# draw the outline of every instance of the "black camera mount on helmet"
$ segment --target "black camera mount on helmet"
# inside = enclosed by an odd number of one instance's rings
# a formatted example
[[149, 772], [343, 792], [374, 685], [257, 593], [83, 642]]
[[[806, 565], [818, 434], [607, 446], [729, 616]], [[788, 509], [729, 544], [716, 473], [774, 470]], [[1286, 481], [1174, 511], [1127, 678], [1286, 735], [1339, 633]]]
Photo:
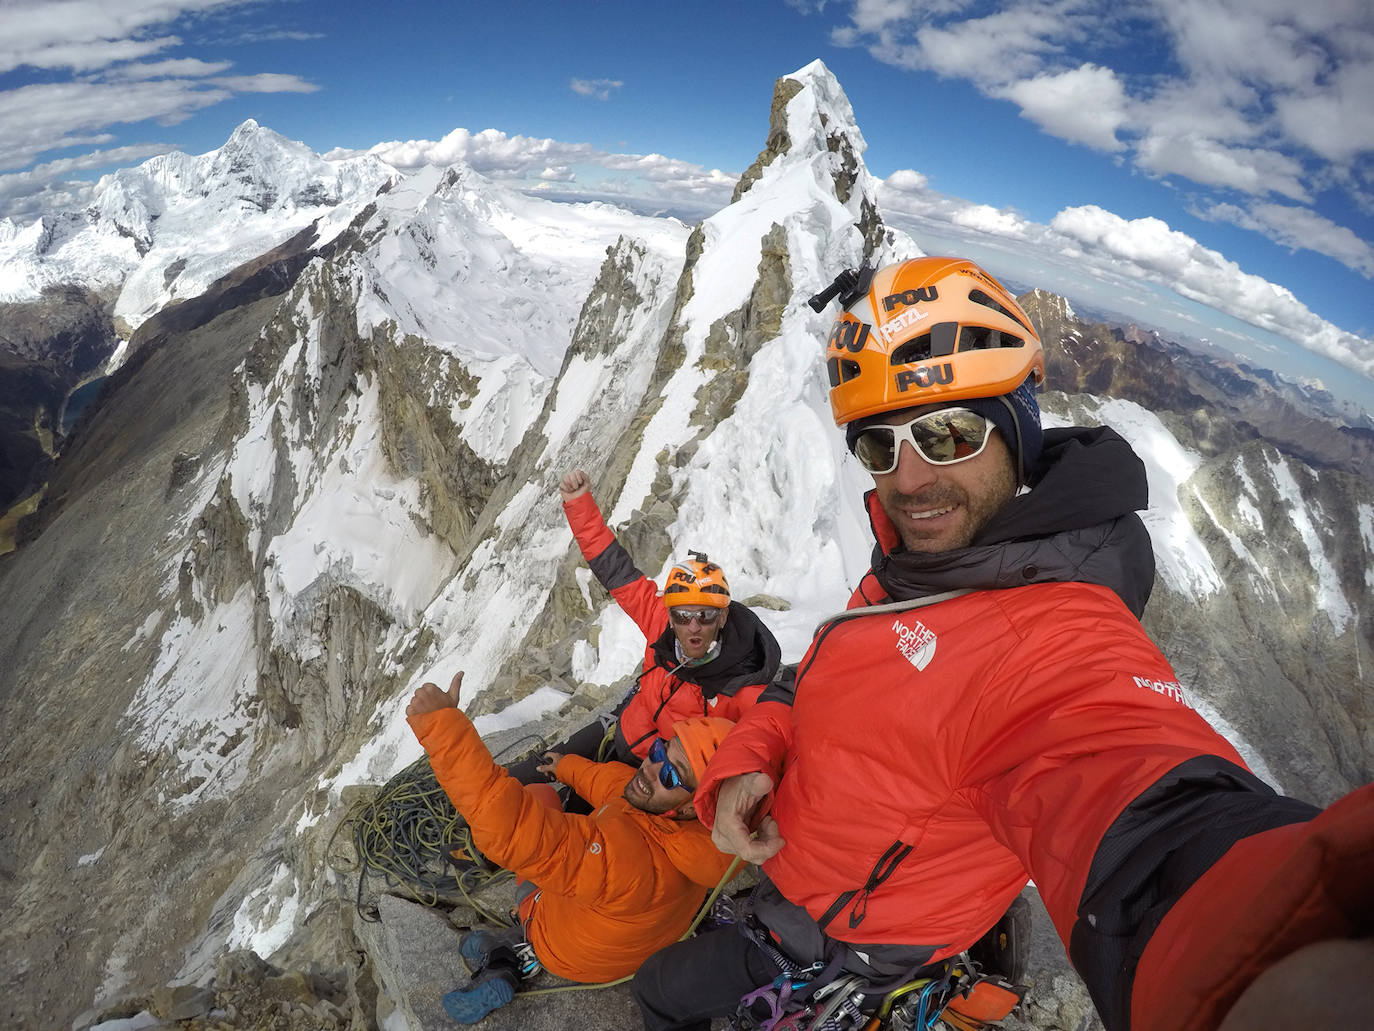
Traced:
[[838, 296], [841, 307], [846, 309], [867, 292], [877, 269], [862, 265], [859, 269], [846, 269], [839, 273], [831, 285], [808, 299], [808, 305], [817, 313], [822, 312], [827, 305]]

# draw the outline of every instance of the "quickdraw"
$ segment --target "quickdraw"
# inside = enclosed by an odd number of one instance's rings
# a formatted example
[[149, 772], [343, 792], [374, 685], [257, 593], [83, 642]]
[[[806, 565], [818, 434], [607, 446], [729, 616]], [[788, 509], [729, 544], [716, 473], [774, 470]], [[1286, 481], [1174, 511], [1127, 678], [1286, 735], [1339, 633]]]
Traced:
[[[941, 976], [916, 978], [882, 995], [880, 1005], [873, 1004], [880, 993], [862, 976], [847, 975], [815, 987], [813, 980], [827, 975], [812, 968], [780, 974], [774, 981], [744, 996], [729, 1025], [732, 1031], [931, 1031], [938, 1026], [957, 1031], [983, 1031], [1012, 1013], [1026, 991], [999, 976], [979, 974], [964, 954], [957, 961], [947, 963]], [[769, 1007], [765, 1018], [754, 1011], [757, 1003]]]

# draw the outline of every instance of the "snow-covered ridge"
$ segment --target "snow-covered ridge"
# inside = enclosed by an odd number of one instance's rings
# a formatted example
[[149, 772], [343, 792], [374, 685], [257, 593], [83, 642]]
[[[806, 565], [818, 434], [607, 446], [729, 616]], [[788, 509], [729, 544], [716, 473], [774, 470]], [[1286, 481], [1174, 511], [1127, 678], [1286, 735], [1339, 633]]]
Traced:
[[[465, 167], [421, 169], [378, 197], [369, 214], [352, 225], [354, 243], [309, 264], [258, 342], [258, 355], [238, 369], [241, 425], [216, 490], [200, 493], [204, 521], [222, 526], [227, 505], [243, 515], [243, 550], [255, 571], [256, 608], [238, 592], [230, 603], [212, 603], [225, 589], [194, 575], [189, 584], [203, 611], [179, 602], [161, 641], [158, 663], [130, 713], [153, 709], [160, 717], [140, 724], [144, 748], [182, 748], [195, 789], [174, 799], [178, 807], [221, 796], [240, 783], [243, 758], [257, 746], [256, 720], [245, 719], [241, 702], [225, 713], [224, 730], [210, 726], [203, 708], [206, 696], [242, 700], [271, 653], [307, 670], [334, 662], [319, 635], [331, 599], [343, 591], [363, 600], [389, 642], [378, 656], [380, 668], [394, 668], [419, 627], [453, 621], [432, 604], [445, 597], [468, 617], [488, 619], [515, 585], [499, 573], [489, 596], [470, 601], [461, 565], [453, 518], [437, 510], [452, 503], [423, 470], [394, 466], [395, 449], [415, 437], [450, 427], [478, 460], [471, 469], [446, 475], [488, 477], [480, 463], [499, 469], [536, 419], [562, 362], [579, 311], [609, 250], [631, 235], [645, 269], [639, 290], [670, 304], [673, 293], [657, 285], [680, 267], [688, 229], [672, 219], [649, 219], [602, 205], [568, 205], [513, 195]], [[525, 578], [516, 610], [529, 619], [547, 586], [547, 572]], [[547, 550], [520, 545], [521, 554], [550, 561], [567, 548], [566, 528], [554, 524]], [[408, 382], [422, 384], [424, 412], [404, 409]], [[584, 396], [564, 432], [571, 433], [600, 399]], [[516, 537], [524, 531], [525, 516], [513, 500], [506, 511]], [[510, 647], [505, 637], [486, 635], [493, 649]], [[458, 639], [472, 641], [475, 631], [454, 629]], [[184, 562], [195, 569], [197, 541]]]
[[120, 289], [114, 313], [130, 331], [169, 302], [197, 295], [218, 277], [286, 240], [310, 224], [342, 208], [346, 221], [398, 173], [371, 155], [330, 162], [250, 119], [237, 127], [223, 147], [196, 157], [175, 151], [102, 177], [84, 210], [46, 215], [26, 226], [0, 219], [0, 302], [33, 300], [48, 286], [76, 282], [98, 291]]

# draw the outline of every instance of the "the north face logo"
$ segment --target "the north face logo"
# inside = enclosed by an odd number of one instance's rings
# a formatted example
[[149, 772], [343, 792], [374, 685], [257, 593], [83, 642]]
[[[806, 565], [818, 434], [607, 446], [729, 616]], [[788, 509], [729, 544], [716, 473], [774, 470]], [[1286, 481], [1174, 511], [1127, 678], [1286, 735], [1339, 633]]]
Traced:
[[898, 618], [891, 627], [897, 635], [897, 648], [910, 663], [918, 670], [924, 670], [934, 656], [936, 645], [936, 635], [917, 620], [913, 626], [908, 627]]
[[1189, 708], [1193, 708], [1182, 686], [1176, 681], [1161, 681], [1134, 675], [1133, 680], [1136, 686], [1149, 689]]

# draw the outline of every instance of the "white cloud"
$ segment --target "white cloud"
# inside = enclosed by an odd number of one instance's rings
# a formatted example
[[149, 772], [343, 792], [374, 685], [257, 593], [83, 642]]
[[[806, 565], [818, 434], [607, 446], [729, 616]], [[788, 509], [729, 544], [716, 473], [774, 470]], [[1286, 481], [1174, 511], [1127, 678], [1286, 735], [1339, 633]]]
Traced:
[[[1153, 176], [1178, 177], [1206, 188], [1309, 202], [1325, 190], [1340, 189], [1357, 208], [1369, 209], [1374, 134], [1374, 23], [1367, 0], [1328, 0], [1296, 5], [1289, 0], [1149, 0], [1145, 3], [1110, 5], [1078, 0], [850, 0], [847, 22], [831, 29], [836, 44], [863, 48], [883, 63], [967, 81], [988, 96], [1017, 104], [1023, 116], [1065, 142], [1128, 155], [1139, 169]], [[1138, 64], [1114, 54], [1149, 51], [1151, 68], [1174, 70], [1142, 76]]]
[[157, 78], [194, 78], [219, 74], [232, 66], [232, 62], [224, 61], [212, 63], [193, 58], [186, 58], [147, 63], [137, 63], [111, 68], [104, 76], [107, 81], [143, 80]]
[[605, 154], [597, 162], [612, 170], [632, 173], [657, 183], [672, 184], [695, 193], [721, 191], [728, 197], [739, 177], [716, 169], [707, 170], [695, 164], [657, 154], [641, 155], [627, 155]]
[[[415, 140], [380, 143], [366, 151], [404, 172], [426, 165], [468, 164], [483, 174], [496, 179], [575, 182], [574, 167], [601, 168], [615, 177], [610, 181], [587, 184], [588, 192], [634, 196], [647, 181], [661, 200], [691, 201], [694, 207], [704, 200], [727, 204], [738, 175], [657, 154], [642, 155], [609, 153], [584, 144], [569, 143], [547, 138], [535, 138], [488, 129], [475, 133], [459, 127], [438, 141]], [[334, 159], [361, 153], [337, 148], [323, 156]], [[621, 181], [627, 177], [642, 184], [639, 190]]]
[[1237, 264], [1156, 218], [1128, 220], [1094, 205], [1063, 209], [1051, 222], [1049, 227], [1066, 241], [1081, 247], [1088, 256], [1126, 265], [1129, 272], [1168, 286], [1182, 296], [1207, 305], [1257, 327], [1271, 331], [1368, 377], [1374, 377], [1374, 342], [1340, 329], [1312, 312], [1287, 289], [1241, 270]]
[[1083, 35], [1082, 15], [1092, 7], [1086, 0], [1022, 0], [998, 5], [1003, 9], [973, 17], [966, 16], [970, 6], [982, 11], [987, 5], [961, 0], [853, 0], [849, 25], [832, 28], [832, 42], [840, 46], [863, 46], [880, 61], [904, 68], [930, 70], [947, 77], [967, 79], [990, 89], [1041, 73], [1049, 59], [1065, 52], [1066, 46]]
[[278, 73], [259, 73], [259, 74], [239, 76], [219, 76], [211, 80], [216, 85], [221, 86], [236, 93], [276, 93], [285, 92], [308, 93], [317, 91], [319, 87], [294, 75]]
[[971, 204], [953, 213], [951, 220], [953, 224], [987, 234], [1008, 237], [1023, 238], [1028, 235], [1032, 224], [1015, 213], [981, 204]]
[[1374, 63], [1337, 69], [1326, 86], [1320, 89], [1298, 92], [1279, 98], [1276, 108], [1279, 124], [1291, 138], [1330, 161], [1341, 163], [1351, 162], [1358, 154], [1374, 151]]
[[[571, 144], [547, 138], [536, 138], [519, 135], [512, 136], [493, 128], [474, 133], [465, 128], [457, 128], [438, 141], [418, 140], [384, 142], [373, 146], [368, 152], [401, 170], [410, 170], [427, 165], [446, 165], [461, 161], [488, 175], [525, 174], [552, 166], [566, 166], [593, 160], [598, 152], [587, 144]], [[359, 152], [335, 150], [324, 156], [334, 158]]]
[[1148, 134], [1137, 143], [1136, 159], [1140, 168], [1160, 176], [1178, 175], [1200, 184], [1225, 187], [1256, 195], [1276, 193], [1301, 201], [1311, 201], [1311, 196], [1302, 183], [1303, 168], [1296, 160], [1272, 150], [1229, 147], [1216, 140], [1197, 135], [1171, 136]]
[[76, 72], [88, 72], [126, 61], [134, 61], [180, 44], [181, 40], [173, 35], [156, 39], [140, 40], [129, 39], [55, 43], [36, 48], [22, 55], [0, 54], [0, 62], [8, 63], [7, 71], [22, 65], [47, 69], [69, 69]]
[[912, 170], [899, 170], [879, 184], [878, 203], [884, 212], [892, 211], [912, 215], [977, 235], [987, 235], [1016, 240], [1030, 240], [1044, 234], [1044, 229], [1017, 213], [983, 204], [973, 203], [929, 189], [925, 176]]
[[928, 178], [923, 174], [911, 169], [902, 169], [894, 172], [884, 180], [884, 185], [896, 190], [909, 193], [914, 193], [926, 190], [928, 183]]
[[[174, 36], [153, 40], [141, 40], [150, 28], [171, 24], [182, 15], [241, 5], [244, 0], [6, 0], [3, 9], [4, 31], [0, 33], [0, 73], [25, 65], [48, 68], [66, 67], [87, 71], [180, 43]], [[111, 57], [120, 47], [135, 48], [152, 45], [153, 50]]]
[[570, 87], [575, 93], [601, 100], [608, 100], [612, 92], [621, 88], [623, 84], [621, 80], [601, 79], [589, 80], [577, 78], [573, 78], [570, 83]]
[[72, 82], [31, 85], [0, 93], [0, 169], [22, 168], [44, 152], [109, 140], [101, 131], [114, 124], [156, 120], [163, 124], [175, 124], [197, 110], [229, 98], [232, 90], [211, 87], [194, 80], [154, 80], [123, 83]]
[[1293, 250], [1306, 249], [1332, 257], [1368, 278], [1374, 278], [1374, 247], [1351, 231], [1306, 208], [1268, 203], [1256, 203], [1246, 210], [1230, 204], [1220, 204], [1194, 211], [1198, 216], [1209, 220], [1226, 222], [1266, 234], [1280, 244]]
[[1126, 122], [1126, 95], [1115, 73], [1110, 69], [1086, 63], [1075, 69], [1060, 73], [1048, 73], [1015, 82], [995, 91], [995, 95], [1011, 100], [1021, 108], [1022, 115], [1054, 136], [1100, 150], [1112, 152], [1125, 149], [1116, 133]]
[[[110, 142], [112, 126], [150, 121], [172, 126], [205, 108], [244, 93], [312, 92], [318, 87], [296, 75], [270, 72], [247, 75], [226, 75], [233, 62], [171, 56], [159, 61], [145, 61], [150, 56], [167, 54], [185, 44], [184, 33], [169, 32], [181, 22], [197, 28], [196, 20], [211, 12], [252, 8], [255, 0], [0, 0], [0, 74], [23, 68], [45, 70], [44, 80], [0, 92], [0, 169], [20, 170], [51, 153]], [[44, 174], [67, 175], [79, 166], [50, 161], [4, 179], [9, 212], [27, 210], [26, 193], [50, 198], [80, 192], [76, 184], [42, 180]], [[135, 148], [144, 155], [170, 149], [160, 144]]]

